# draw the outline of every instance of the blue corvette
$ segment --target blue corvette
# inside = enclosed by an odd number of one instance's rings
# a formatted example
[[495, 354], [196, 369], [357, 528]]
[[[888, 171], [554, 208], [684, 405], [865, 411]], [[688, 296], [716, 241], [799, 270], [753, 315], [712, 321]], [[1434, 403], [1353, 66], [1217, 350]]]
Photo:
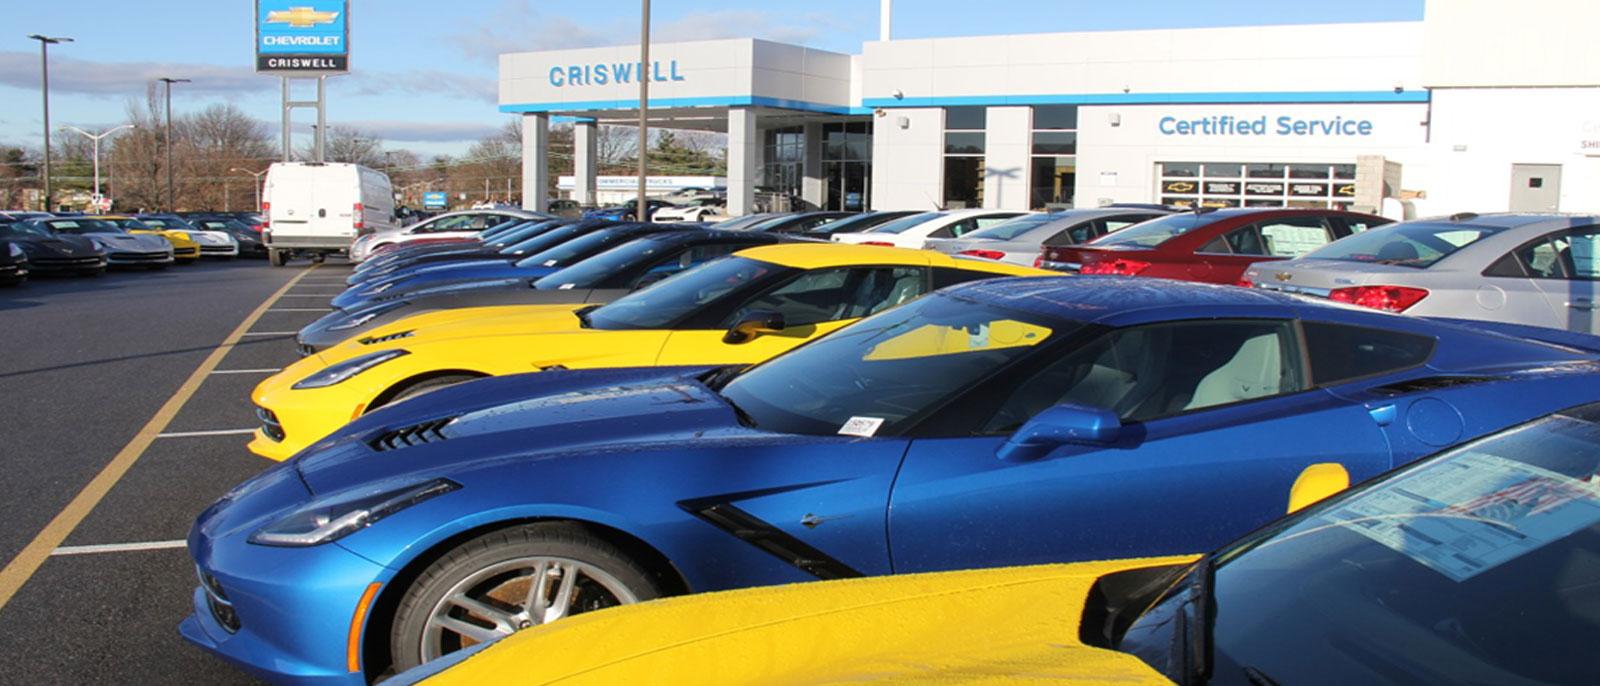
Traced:
[[1379, 313], [1245, 289], [1120, 277], [994, 279], [953, 287], [862, 321], [754, 368], [554, 371], [471, 382], [375, 412], [235, 489], [200, 515], [187, 541], [201, 580], [183, 636], [264, 678], [280, 682], [357, 684], [393, 666], [402, 669], [538, 623], [656, 596], [826, 578], [1181, 553], [1211, 549], [1278, 517], [1292, 481], [1312, 464], [1338, 463], [1359, 481], [1448, 446], [1600, 397], [1600, 341], [1561, 332], [1525, 331], [1569, 344], [1557, 345], [1449, 323]]
[[[422, 246], [434, 250], [390, 257], [386, 263], [380, 263], [364, 271], [358, 268], [345, 280], [352, 288], [360, 288], [384, 281], [400, 279], [421, 271], [444, 267], [456, 268], [462, 265], [487, 266], [505, 265], [594, 231], [623, 225], [605, 220], [549, 220], [538, 222], [531, 233], [507, 244], [464, 244], [456, 246]], [[372, 259], [360, 265], [365, 268]]]
[[552, 239], [551, 246], [525, 256], [465, 260], [422, 265], [352, 287], [332, 299], [331, 305], [337, 309], [350, 310], [372, 303], [380, 296], [403, 295], [446, 285], [497, 279], [530, 279], [548, 275], [621, 244], [654, 233], [689, 230], [694, 227], [671, 225], [632, 224], [577, 231], [574, 236], [556, 236], [578, 225], [561, 228], [530, 240]]

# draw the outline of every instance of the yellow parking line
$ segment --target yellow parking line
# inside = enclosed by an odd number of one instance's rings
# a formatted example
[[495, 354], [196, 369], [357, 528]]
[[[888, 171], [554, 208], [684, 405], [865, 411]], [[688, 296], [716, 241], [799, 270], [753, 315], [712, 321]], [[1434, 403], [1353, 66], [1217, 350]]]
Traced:
[[293, 278], [254, 310], [200, 365], [133, 438], [0, 572], [0, 609], [4, 608], [16, 593], [122, 478], [169, 424], [183, 406], [242, 337], [281, 296], [318, 267], [314, 265]]

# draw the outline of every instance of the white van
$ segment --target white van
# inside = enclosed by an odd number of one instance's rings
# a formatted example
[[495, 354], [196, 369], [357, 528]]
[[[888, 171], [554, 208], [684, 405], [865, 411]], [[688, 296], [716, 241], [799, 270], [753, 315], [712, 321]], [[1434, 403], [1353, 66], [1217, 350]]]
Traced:
[[319, 263], [327, 254], [345, 252], [358, 236], [377, 231], [389, 231], [395, 228], [393, 191], [388, 175], [356, 164], [332, 163], [281, 162], [272, 164], [266, 176], [262, 207], [265, 220], [262, 232], [272, 265], [283, 266], [297, 253], [308, 254]]

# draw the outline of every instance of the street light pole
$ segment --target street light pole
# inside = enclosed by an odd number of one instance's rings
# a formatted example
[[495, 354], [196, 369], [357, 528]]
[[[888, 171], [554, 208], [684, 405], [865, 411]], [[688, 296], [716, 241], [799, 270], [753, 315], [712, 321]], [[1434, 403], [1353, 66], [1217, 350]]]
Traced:
[[647, 187], [648, 127], [648, 109], [650, 74], [652, 67], [649, 54], [650, 18], [650, 0], [642, 0], [641, 31], [641, 64], [639, 102], [638, 180], [637, 221], [649, 221], [648, 206], [646, 197]]
[[103, 139], [121, 130], [135, 128], [130, 124], [125, 124], [104, 131], [98, 134], [92, 133], [73, 126], [67, 126], [66, 128], [86, 136], [93, 141], [93, 166], [94, 172], [93, 191], [96, 203], [101, 199], [100, 186], [100, 144]]
[[74, 41], [68, 37], [52, 37], [34, 33], [28, 38], [40, 41], [41, 55], [41, 76], [43, 111], [43, 202], [45, 211], [50, 211], [52, 194], [49, 107], [48, 45]]
[[163, 77], [158, 80], [165, 84], [166, 115], [165, 130], [166, 165], [167, 169], [167, 211], [176, 211], [172, 154], [172, 133], [171, 129], [172, 111], [171, 86], [175, 83], [190, 83], [191, 79], [178, 79]]
[[261, 190], [260, 177], [268, 172], [268, 169], [264, 169], [258, 172], [235, 167], [230, 169], [230, 172], [238, 172], [247, 174], [253, 177], [253, 186], [255, 193], [255, 208], [258, 213], [261, 209]]

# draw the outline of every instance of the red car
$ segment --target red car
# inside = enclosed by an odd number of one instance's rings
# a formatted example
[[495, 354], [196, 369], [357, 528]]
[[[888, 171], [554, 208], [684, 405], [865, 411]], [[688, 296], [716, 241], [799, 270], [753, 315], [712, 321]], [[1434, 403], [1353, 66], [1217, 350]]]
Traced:
[[1389, 223], [1387, 218], [1333, 209], [1232, 208], [1202, 210], [1164, 216], [1119, 230], [1079, 246], [1045, 247], [1035, 266], [1072, 273], [1132, 275], [1225, 284], [1238, 284], [1248, 266], [1256, 262], [1293, 259], [1338, 239], [1366, 229]]

